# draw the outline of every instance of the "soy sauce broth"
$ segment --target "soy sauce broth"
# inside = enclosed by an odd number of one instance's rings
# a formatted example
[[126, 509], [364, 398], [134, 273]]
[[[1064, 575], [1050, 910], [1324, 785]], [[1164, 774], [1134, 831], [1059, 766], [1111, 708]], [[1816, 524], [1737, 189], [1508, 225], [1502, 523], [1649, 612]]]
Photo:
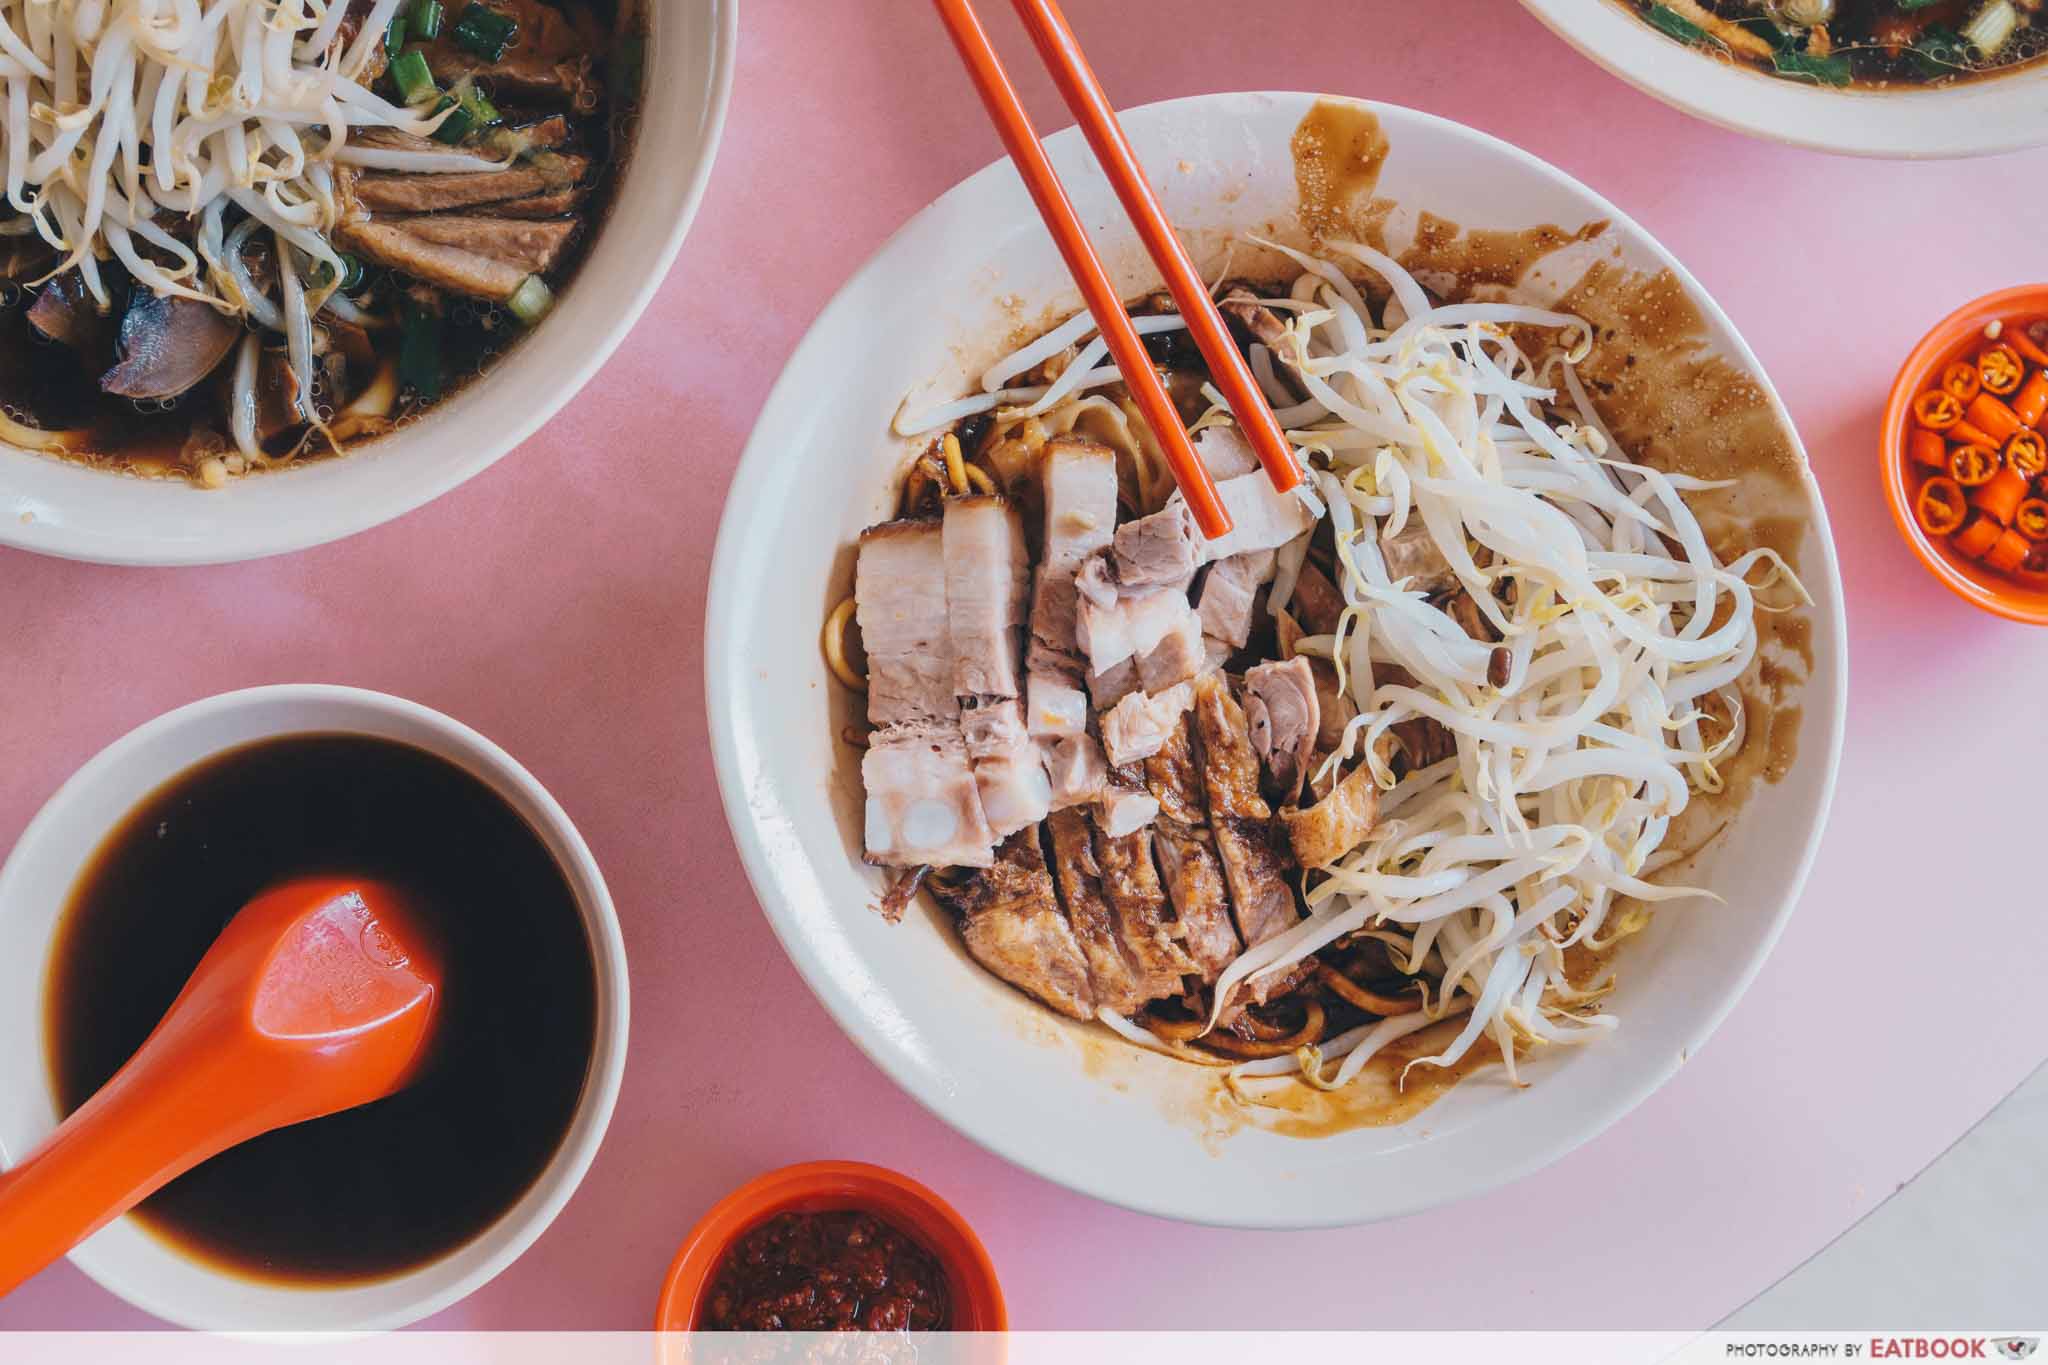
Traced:
[[386, 880], [409, 894], [443, 946], [444, 990], [431, 1063], [414, 1085], [372, 1105], [272, 1132], [217, 1156], [160, 1190], [134, 1214], [152, 1234], [215, 1267], [270, 1282], [333, 1284], [386, 1278], [444, 1256], [486, 1230], [528, 1190], [562, 1142], [586, 1082], [596, 1034], [596, 963], [570, 886], [538, 834], [489, 786], [445, 760], [409, 745], [361, 735], [313, 734], [263, 741], [216, 756], [154, 791], [107, 837], [73, 889], [52, 950], [46, 993], [48, 1059], [60, 1110], [74, 1111], [122, 1065], [151, 1031], [229, 918], [256, 893], [289, 877], [344, 872]]

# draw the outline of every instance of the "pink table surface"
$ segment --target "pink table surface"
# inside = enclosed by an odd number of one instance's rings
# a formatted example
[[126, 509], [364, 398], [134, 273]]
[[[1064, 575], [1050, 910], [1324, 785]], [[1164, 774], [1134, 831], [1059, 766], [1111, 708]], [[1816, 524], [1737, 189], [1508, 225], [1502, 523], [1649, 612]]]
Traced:
[[[1020, 1327], [1704, 1327], [1825, 1245], [1977, 1120], [2048, 1051], [2037, 769], [2048, 757], [2041, 684], [2048, 636], [1970, 611], [1919, 570], [1890, 528], [1874, 473], [1877, 412], [1896, 363], [1922, 329], [1969, 296], [2040, 274], [2048, 152], [1971, 163], [1882, 165], [1789, 150], [1718, 130], [1655, 103], [1578, 56], [1506, 0], [1333, 4], [1323, 0], [1070, 0], [1067, 11], [1119, 103], [1238, 88], [1314, 89], [1391, 100], [1459, 119], [1545, 156], [1633, 213], [1690, 265], [1746, 332], [1800, 423], [1835, 520], [1856, 644], [1849, 743], [1832, 828], [1799, 912], [1760, 979], [1712, 1044], [1636, 1114], [1553, 1169], [1490, 1196], [1392, 1225], [1297, 1235], [1198, 1230], [1121, 1212], [1055, 1188], [980, 1151], [893, 1089], [830, 1024], [775, 943], [744, 880], [715, 795], [701, 699], [701, 624], [717, 509], [749, 427], [784, 358], [837, 285], [904, 219], [997, 151], [923, 0], [746, 0], [731, 124], [701, 219], [653, 307], [602, 374], [525, 448], [433, 506], [340, 545], [242, 567], [173, 572], [118, 571], [0, 553], [0, 846], [89, 754], [159, 711], [226, 689], [280, 681], [333, 681], [406, 694], [482, 728], [526, 762], [580, 823], [614, 887], [632, 960], [634, 1043], [611, 1135], [576, 1199], [522, 1261], [433, 1327], [634, 1329], [646, 1324], [675, 1243], [716, 1196], [766, 1167], [824, 1155], [875, 1160], [915, 1173], [961, 1207], [991, 1245]], [[0, 1303], [0, 1327], [149, 1325], [65, 1264]], [[983, 4], [1045, 129], [1068, 121], [1000, 2]]]

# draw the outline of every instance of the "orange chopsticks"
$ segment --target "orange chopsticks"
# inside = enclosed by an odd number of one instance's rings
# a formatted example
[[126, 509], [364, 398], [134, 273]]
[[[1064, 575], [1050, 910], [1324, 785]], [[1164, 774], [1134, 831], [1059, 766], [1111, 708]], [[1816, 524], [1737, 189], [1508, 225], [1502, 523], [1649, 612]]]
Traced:
[[[1134, 399], [1162, 447], [1178, 485], [1204, 535], [1214, 539], [1230, 530], [1232, 522], [1141, 342], [969, 0], [934, 0], [989, 114], [1071, 272]], [[1285, 492], [1301, 480], [1295, 458], [1204, 286], [1173, 233], [1106, 100], [1056, 9], [1046, 0], [1014, 0], [1145, 243], [1160, 268], [1199, 348], [1276, 487]]]

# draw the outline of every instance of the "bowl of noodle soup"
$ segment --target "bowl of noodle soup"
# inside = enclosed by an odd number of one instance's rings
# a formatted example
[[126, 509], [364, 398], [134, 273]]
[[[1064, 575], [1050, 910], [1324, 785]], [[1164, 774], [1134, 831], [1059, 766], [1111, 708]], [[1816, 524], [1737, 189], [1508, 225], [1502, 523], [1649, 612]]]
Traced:
[[[757, 425], [734, 488], [775, 483], [784, 496], [730, 501], [714, 564], [707, 635], [708, 710], [727, 817], [772, 927], [827, 1010], [880, 1067], [947, 1122], [1010, 1160], [1089, 1195], [1158, 1215], [1231, 1226], [1322, 1227], [1396, 1216], [1477, 1193], [1544, 1166], [1614, 1122], [1671, 1076], [1735, 1003], [1794, 906], [1823, 827], [1841, 745], [1847, 662], [1839, 579], [1820, 499], [1784, 409], [1730, 322], [1675, 260], [1613, 206], [1535, 157], [1455, 124], [1401, 108], [1294, 94], [1229, 94], [1132, 110], [1124, 123], [1206, 280], [1245, 284], [1313, 336], [1312, 355], [1419, 340], [1446, 366], [1473, 353], [1456, 329], [1486, 327], [1496, 359], [1525, 325], [1561, 335], [1562, 359], [1502, 374], [1499, 393], [1549, 393], [1529, 414], [1527, 487], [1551, 477], [1539, 457], [1616, 470], [1620, 500], [1659, 510], [1659, 531], [1600, 548], [1628, 558], [1643, 621], [1711, 575], [1719, 596], [1664, 649], [1685, 660], [1656, 675], [1674, 697], [1726, 696], [1737, 709], [1682, 703], [1642, 724], [1678, 734], [1670, 762], [1587, 774], [1611, 785], [1642, 846], [1583, 856], [1616, 827], [1567, 764], [1538, 782], [1573, 794], [1569, 817], [1501, 835], [1487, 852], [1529, 919], [1498, 930], [1558, 974], [1534, 986], [1522, 1022], [1475, 977], [1416, 1031], [1330, 1026], [1317, 1054], [1202, 1066], [1122, 1019], [1065, 1018], [980, 968], [934, 896], [910, 899], [899, 924], [876, 913], [898, 872], [863, 862], [878, 836], [862, 781], [866, 707], [820, 656], [818, 628], [852, 592], [863, 531], [915, 507], [917, 470], [946, 426], [988, 410], [999, 425], [1037, 404], [1040, 423], [1112, 448], [1141, 509], [1166, 496], [1145, 443], [1089, 353], [1077, 296], [1007, 162], [972, 177], [915, 218], [846, 286], [792, 358]], [[1354, 865], [1349, 881], [1321, 867], [1309, 876], [1301, 923], [1238, 957], [1217, 992], [1345, 936], [1386, 930], [1414, 950], [1418, 896], [1463, 884], [1482, 937], [1491, 893], [1467, 867], [1426, 886]], [[1158, 278], [1075, 134], [1047, 145], [1126, 300], [1145, 300]], [[1340, 426], [1350, 389], [1285, 417], [1307, 459], [1319, 518], [1340, 498], [1359, 516], [1381, 516], [1394, 474], [1365, 454], [1313, 449], [1301, 430]], [[1563, 950], [1523, 935], [1558, 910], [1550, 889], [1581, 877], [1615, 882], [1593, 944]], [[1345, 575], [1357, 613], [1398, 636], [1421, 597]], [[1382, 809], [1398, 819], [1410, 771], [1378, 774]], [[1350, 763], [1366, 773], [1373, 715], [1360, 713]], [[1642, 520], [1603, 490], [1604, 529]], [[1536, 977], [1512, 962], [1498, 973], [1520, 990]], [[1549, 823], [1598, 826], [1599, 835], [1546, 833]], [[1055, 353], [1069, 357], [1063, 374], [1031, 369]]]

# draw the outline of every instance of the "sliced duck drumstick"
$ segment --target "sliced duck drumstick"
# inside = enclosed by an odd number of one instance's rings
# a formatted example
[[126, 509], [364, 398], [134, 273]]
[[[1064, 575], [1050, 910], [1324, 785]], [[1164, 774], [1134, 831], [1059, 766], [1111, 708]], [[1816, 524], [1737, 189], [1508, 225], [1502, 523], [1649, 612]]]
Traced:
[[1052, 811], [1044, 825], [1050, 837], [1051, 862], [1067, 917], [1088, 965], [1089, 977], [1096, 1004], [1130, 1017], [1154, 998], [1118, 936], [1116, 917], [1105, 897], [1089, 819], [1077, 809]]
[[567, 189], [581, 180], [590, 168], [587, 157], [551, 153], [532, 161], [518, 163], [499, 170], [462, 171], [433, 173], [365, 173], [354, 180], [354, 198], [363, 207], [380, 213], [431, 213], [512, 200]]
[[930, 883], [935, 897], [957, 917], [962, 940], [970, 955], [992, 974], [1062, 1013], [1078, 1019], [1092, 1018], [1095, 1004], [1085, 956], [1060, 905], [1042, 852], [1039, 829], [1032, 827], [1015, 832], [1001, 843], [993, 866], [955, 882], [934, 878]]
[[1153, 834], [1146, 828], [1115, 838], [1098, 827], [1094, 839], [1101, 887], [1125, 951], [1135, 968], [1137, 980], [1148, 1001], [1181, 994], [1183, 976], [1196, 972], [1196, 965], [1178, 941], [1178, 927], [1154, 863]]
[[1272, 937], [1300, 919], [1289, 877], [1292, 862], [1276, 829], [1271, 808], [1261, 793], [1259, 763], [1250, 741], [1244, 713], [1222, 675], [1211, 673], [1195, 683], [1194, 719], [1199, 741], [1210, 826], [1231, 893], [1241, 939], [1249, 948]]
[[1357, 847], [1371, 833], [1377, 818], [1379, 790], [1369, 766], [1361, 764], [1337, 783], [1328, 796], [1306, 810], [1289, 807], [1279, 812], [1296, 858], [1303, 867], [1328, 867]]
[[553, 269], [578, 231], [580, 223], [567, 219], [534, 221], [503, 217], [442, 214], [395, 220], [390, 225], [406, 235], [428, 243], [457, 248], [535, 274]]
[[1179, 919], [1182, 945], [1203, 984], [1211, 984], [1242, 948], [1232, 921], [1226, 880], [1210, 833], [1190, 722], [1184, 714], [1161, 749], [1144, 763], [1148, 787], [1161, 807], [1152, 829], [1154, 850], [1164, 887]]

